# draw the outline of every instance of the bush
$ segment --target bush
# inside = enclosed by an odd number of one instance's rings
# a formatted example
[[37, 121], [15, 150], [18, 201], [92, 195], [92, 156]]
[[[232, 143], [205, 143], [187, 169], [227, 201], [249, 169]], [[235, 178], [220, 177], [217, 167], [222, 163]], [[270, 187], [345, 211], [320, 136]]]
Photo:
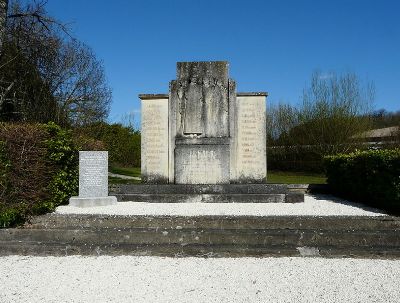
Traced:
[[1, 123], [0, 128], [0, 227], [13, 226], [22, 223], [31, 216], [52, 211], [59, 205], [68, 203], [68, 197], [77, 194], [78, 184], [78, 154], [70, 132], [62, 129], [54, 123], [42, 124], [21, 124]]
[[327, 181], [332, 190], [340, 196], [391, 212], [400, 213], [400, 149], [395, 149], [391, 150], [360, 151], [349, 154], [340, 154], [333, 156], [326, 157], [324, 161], [327, 177]]

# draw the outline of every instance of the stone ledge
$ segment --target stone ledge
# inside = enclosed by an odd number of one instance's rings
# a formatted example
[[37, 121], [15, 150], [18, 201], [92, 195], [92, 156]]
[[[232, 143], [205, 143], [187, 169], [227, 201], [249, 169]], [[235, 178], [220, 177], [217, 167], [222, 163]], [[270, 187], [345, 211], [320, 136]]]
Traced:
[[142, 100], [157, 99], [168, 99], [169, 97], [169, 95], [167, 94], [139, 94], [139, 98]]
[[117, 202], [117, 198], [114, 196], [108, 196], [106, 197], [71, 197], [69, 200], [69, 205], [75, 207], [91, 207], [102, 206], [115, 205]]
[[304, 202], [304, 194], [301, 199], [300, 195], [295, 196], [291, 194], [115, 194], [119, 202], [127, 202], [131, 201], [153, 203], [293, 203]]
[[224, 145], [228, 145], [230, 142], [230, 138], [228, 137], [214, 138], [196, 137], [198, 138], [176, 138], [176, 140], [175, 144], [178, 145], [220, 145], [218, 144]]
[[121, 184], [121, 185], [112, 187], [111, 191], [115, 194], [284, 194], [289, 193], [289, 191], [286, 184], [161, 184], [157, 185], [149, 184], [138, 184], [134, 185], [126, 184]]
[[268, 96], [268, 92], [238, 92], [236, 95], [240, 97], [243, 96]]

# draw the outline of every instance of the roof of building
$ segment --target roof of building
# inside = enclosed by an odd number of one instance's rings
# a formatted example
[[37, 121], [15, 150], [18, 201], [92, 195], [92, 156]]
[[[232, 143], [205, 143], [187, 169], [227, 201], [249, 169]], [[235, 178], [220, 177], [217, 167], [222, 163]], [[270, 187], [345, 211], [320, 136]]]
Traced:
[[396, 126], [392, 126], [394, 127], [389, 127], [371, 130], [364, 132], [358, 135], [352, 136], [355, 138], [374, 138], [391, 137], [396, 135], [396, 134], [400, 129], [400, 127]]

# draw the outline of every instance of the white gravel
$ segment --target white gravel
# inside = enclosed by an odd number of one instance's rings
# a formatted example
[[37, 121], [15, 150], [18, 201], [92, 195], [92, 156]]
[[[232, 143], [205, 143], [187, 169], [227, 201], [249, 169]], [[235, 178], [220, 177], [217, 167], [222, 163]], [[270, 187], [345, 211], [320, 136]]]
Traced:
[[135, 257], [130, 256], [114, 257], [107, 256], [95, 257], [33, 257], [12, 256], [0, 258], [0, 303], [15, 302], [136, 302], [197, 302], [322, 302], [400, 302], [400, 260], [334, 259], [310, 258], [219, 258], [213, 259], [185, 258]]
[[56, 213], [67, 214], [95, 214], [118, 215], [158, 215], [195, 216], [218, 215], [241, 216], [239, 215], [260, 216], [284, 216], [288, 215], [303, 216], [380, 216], [385, 214], [375, 209], [364, 207], [359, 204], [349, 202], [332, 196], [322, 195], [305, 195], [305, 203], [202, 203], [156, 203], [134, 202], [121, 202], [116, 205], [110, 206], [82, 208], [67, 206], [61, 206], [56, 209]]

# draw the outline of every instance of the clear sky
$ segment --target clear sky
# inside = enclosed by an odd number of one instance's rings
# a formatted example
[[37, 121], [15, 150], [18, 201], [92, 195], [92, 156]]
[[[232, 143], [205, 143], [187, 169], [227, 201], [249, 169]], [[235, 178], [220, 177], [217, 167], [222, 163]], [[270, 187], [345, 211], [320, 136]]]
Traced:
[[280, 101], [295, 104], [300, 102], [303, 89], [309, 81], [312, 72], [317, 69], [323, 72], [354, 72], [363, 80], [373, 81], [376, 88], [375, 109], [383, 108], [393, 111], [400, 110], [400, 0], [302, 0], [256, 1], [251, 0], [235, 1], [204, 0], [198, 1], [184, 0], [141, 0], [49, 0], [47, 6], [49, 13], [64, 22], [74, 22], [71, 26], [73, 35], [93, 48], [98, 57], [104, 62], [107, 77], [113, 92], [113, 103], [109, 120], [118, 122], [125, 113], [140, 111], [139, 93], [168, 93], [168, 82], [176, 77], [176, 61], [204, 61], [225, 60], [230, 62], [230, 76], [237, 81], [239, 91], [269, 91], [268, 102], [276, 103]]

